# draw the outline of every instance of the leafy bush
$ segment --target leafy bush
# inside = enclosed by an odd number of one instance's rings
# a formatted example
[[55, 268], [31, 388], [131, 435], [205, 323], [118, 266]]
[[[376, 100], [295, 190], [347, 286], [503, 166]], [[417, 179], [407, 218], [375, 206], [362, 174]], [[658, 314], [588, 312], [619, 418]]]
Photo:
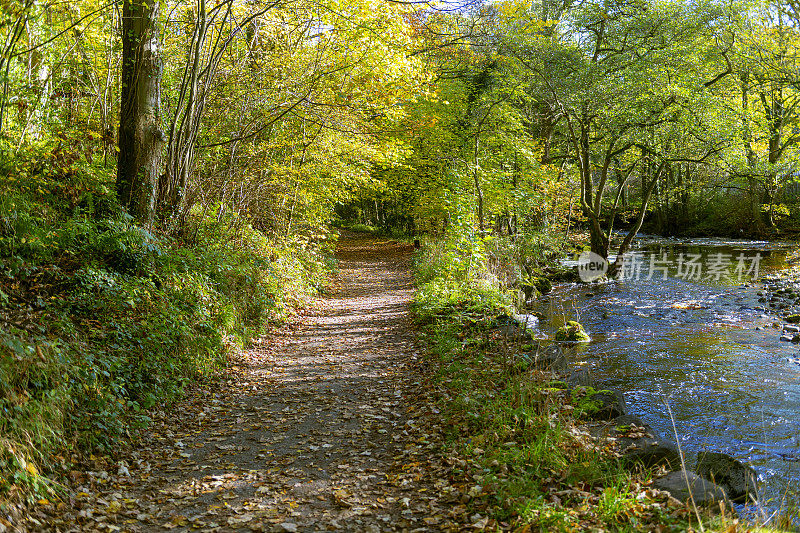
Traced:
[[486, 242], [489, 269], [500, 282], [508, 287], [516, 287], [522, 284], [533, 285], [541, 292], [548, 292], [550, 287], [547, 286], [548, 281], [541, 276], [544, 268], [552, 266], [556, 258], [563, 256], [566, 251], [566, 244], [564, 240], [564, 234], [551, 228], [543, 228], [535, 231], [531, 230], [511, 236], [499, 236]]
[[485, 241], [471, 232], [461, 232], [456, 229], [450, 231], [444, 240], [427, 242], [415, 257], [415, 273], [417, 285], [417, 293], [415, 301], [416, 311], [420, 316], [429, 316], [447, 308], [456, 307], [473, 311], [492, 309], [507, 309], [511, 301], [510, 295], [501, 287], [496, 277], [491, 274], [488, 268], [485, 250]]
[[516, 289], [522, 284], [534, 285], [549, 292], [550, 282], [541, 276], [543, 268], [551, 263], [564, 249], [563, 236], [545, 230], [510, 236], [481, 235], [462, 216], [463, 223], [452, 225], [443, 239], [427, 241], [415, 260], [415, 274], [418, 289], [416, 299], [419, 314], [430, 314], [456, 305], [474, 310], [508, 310], [512, 300], [510, 289]]

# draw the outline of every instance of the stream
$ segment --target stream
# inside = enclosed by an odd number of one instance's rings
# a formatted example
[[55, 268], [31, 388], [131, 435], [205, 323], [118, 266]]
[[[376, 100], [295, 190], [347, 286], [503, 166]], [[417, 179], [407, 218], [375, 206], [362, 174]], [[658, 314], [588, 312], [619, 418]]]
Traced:
[[[550, 294], [534, 303], [532, 310], [546, 318], [539, 324], [540, 333], [550, 338], [566, 320], [579, 320], [593, 340], [579, 345], [573, 353], [574, 365], [587, 365], [596, 384], [624, 392], [629, 414], [642, 418], [660, 434], [690, 452], [713, 451], [726, 453], [754, 467], [759, 476], [760, 502], [738, 510], [753, 520], [765, 520], [786, 502], [800, 501], [800, 344], [782, 341], [778, 315], [764, 300], [764, 283], [753, 281], [747, 270], [756, 260], [761, 277], [786, 269], [789, 247], [765, 242], [712, 239], [669, 239], [644, 236], [635, 249], [642, 258], [639, 272], [630, 267], [627, 280], [607, 283], [556, 285]], [[686, 268], [689, 263], [702, 265], [703, 273]], [[651, 265], [659, 268], [647, 279]]]

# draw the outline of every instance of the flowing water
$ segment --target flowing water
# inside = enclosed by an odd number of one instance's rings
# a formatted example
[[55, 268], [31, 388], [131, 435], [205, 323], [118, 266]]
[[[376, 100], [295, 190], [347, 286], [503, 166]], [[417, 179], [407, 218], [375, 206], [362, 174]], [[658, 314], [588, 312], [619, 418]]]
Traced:
[[[763, 242], [704, 239], [685, 241], [650, 238], [638, 245], [642, 260], [642, 270], [628, 269], [628, 280], [601, 284], [568, 284], [556, 286], [546, 299], [539, 301], [533, 309], [546, 317], [539, 325], [542, 333], [550, 336], [566, 320], [579, 320], [593, 340], [576, 348], [574, 363], [588, 365], [596, 384], [624, 391], [629, 413], [641, 417], [664, 437], [676, 442], [687, 452], [714, 451], [726, 453], [754, 467], [760, 479], [761, 503], [741, 510], [755, 519], [780, 509], [782, 498], [794, 503], [800, 500], [800, 352], [799, 345], [779, 340], [781, 330], [772, 326], [778, 320], [762, 301], [761, 283], [753, 283], [747, 271], [758, 253], [760, 275], [786, 268], [787, 248]], [[690, 261], [703, 266], [699, 277], [689, 280], [685, 273], [699, 274], [686, 268]], [[652, 253], [654, 266], [661, 267], [647, 280]], [[674, 430], [669, 411], [674, 415]], [[678, 262], [683, 267], [679, 277]]]

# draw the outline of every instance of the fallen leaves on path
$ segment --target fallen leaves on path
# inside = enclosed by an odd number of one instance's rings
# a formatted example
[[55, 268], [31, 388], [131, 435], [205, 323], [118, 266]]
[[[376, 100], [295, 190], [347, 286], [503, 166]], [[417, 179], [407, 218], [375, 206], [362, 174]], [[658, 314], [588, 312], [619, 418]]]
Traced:
[[155, 423], [135, 447], [116, 459], [90, 457], [90, 463], [69, 473], [67, 496], [60, 502], [41, 502], [22, 527], [28, 530], [138, 532], [163, 531], [377, 531], [479, 530], [499, 526], [467, 503], [483, 495], [483, 488], [468, 479], [470, 466], [462, 459], [442, 456], [438, 432], [432, 429], [438, 411], [424, 386], [408, 316], [412, 291], [406, 246], [357, 239], [344, 242], [339, 254], [340, 274], [328, 297], [317, 300], [301, 322], [284, 327], [257, 341], [229, 371], [221, 385], [198, 388], [181, 403], [155, 414]]

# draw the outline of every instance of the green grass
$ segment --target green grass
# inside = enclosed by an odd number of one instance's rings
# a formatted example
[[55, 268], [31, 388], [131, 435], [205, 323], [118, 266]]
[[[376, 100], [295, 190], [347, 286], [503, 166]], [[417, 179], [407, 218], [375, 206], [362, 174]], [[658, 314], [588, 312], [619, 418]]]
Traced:
[[356, 232], [373, 234], [377, 234], [380, 232], [380, 228], [360, 223], [356, 223], [346, 227], [346, 229]]
[[374, 226], [357, 222], [337, 220], [332, 223], [333, 227], [342, 229], [358, 233], [363, 233], [383, 237], [388, 237], [399, 242], [413, 243], [414, 237], [401, 229], [392, 227]]

